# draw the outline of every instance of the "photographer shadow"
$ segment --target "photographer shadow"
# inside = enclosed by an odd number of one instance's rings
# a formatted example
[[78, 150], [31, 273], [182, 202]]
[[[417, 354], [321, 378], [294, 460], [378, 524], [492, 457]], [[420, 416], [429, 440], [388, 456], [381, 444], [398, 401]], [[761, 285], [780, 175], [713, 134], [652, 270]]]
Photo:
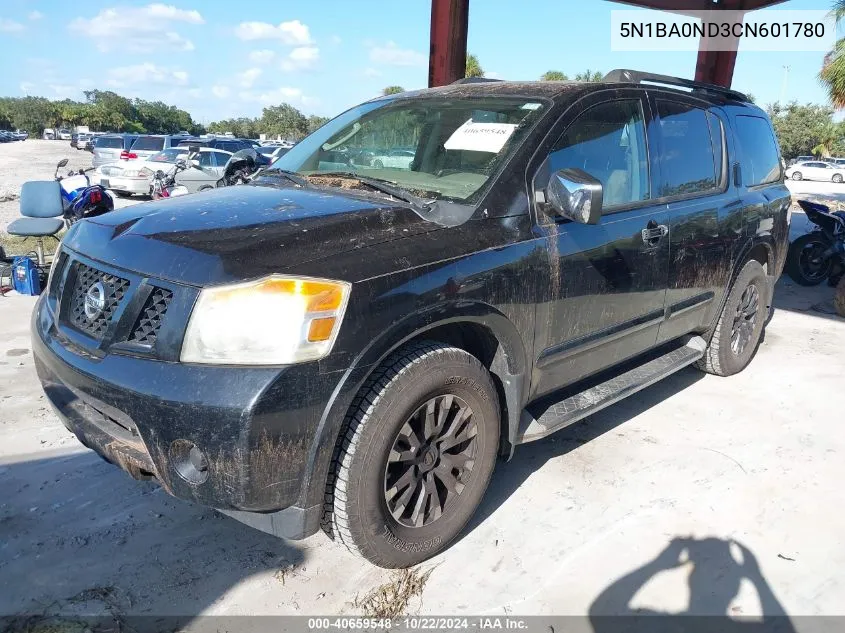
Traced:
[[[589, 618], [595, 633], [618, 633], [622, 631], [668, 631], [682, 630], [686, 632], [711, 631], [745, 633], [751, 631], [786, 633], [796, 633], [791, 620], [762, 574], [757, 560], [749, 549], [736, 541], [710, 537], [702, 539], [688, 538], [676, 538], [652, 561], [616, 580], [595, 599], [589, 610]], [[674, 613], [630, 606], [636, 595], [652, 579], [662, 572], [681, 568], [688, 569], [689, 604], [686, 610]], [[758, 595], [761, 611], [761, 616], [745, 616], [734, 613], [740, 609], [731, 606], [740, 591], [742, 580], [749, 581]]]

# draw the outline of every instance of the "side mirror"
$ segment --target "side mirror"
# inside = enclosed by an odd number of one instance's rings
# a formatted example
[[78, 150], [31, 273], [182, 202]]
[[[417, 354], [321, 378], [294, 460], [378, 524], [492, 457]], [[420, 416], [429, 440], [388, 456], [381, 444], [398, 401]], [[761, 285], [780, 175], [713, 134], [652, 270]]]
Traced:
[[63, 158], [57, 165], [57, 168], [60, 168], [66, 166], [68, 163], [69, 162], [67, 158]]
[[191, 159], [190, 163], [194, 168], [201, 169], [200, 162], [198, 159]]
[[546, 193], [547, 201], [558, 214], [573, 221], [584, 224], [597, 224], [601, 216], [601, 211], [603, 194], [602, 185], [599, 181], [581, 169], [573, 168], [559, 170], [552, 174]]

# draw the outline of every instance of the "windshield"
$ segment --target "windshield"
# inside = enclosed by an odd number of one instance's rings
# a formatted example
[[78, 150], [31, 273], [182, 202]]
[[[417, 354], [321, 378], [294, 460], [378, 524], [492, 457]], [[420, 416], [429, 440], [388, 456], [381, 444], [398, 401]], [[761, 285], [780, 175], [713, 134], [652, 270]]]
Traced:
[[95, 146], [99, 148], [116, 149], [123, 149], [123, 139], [119, 137], [98, 137], [95, 141]]
[[158, 153], [150, 157], [148, 160], [154, 162], [175, 163], [180, 155], [187, 155], [187, 148], [179, 147], [175, 148], [169, 148]]
[[327, 172], [344, 172], [385, 180], [427, 197], [467, 201], [481, 188], [515, 149], [546, 106], [544, 102], [519, 98], [487, 98], [441, 99], [437, 98], [384, 100], [362, 104], [331, 121], [304, 139], [276, 161], [272, 167], [309, 176]]

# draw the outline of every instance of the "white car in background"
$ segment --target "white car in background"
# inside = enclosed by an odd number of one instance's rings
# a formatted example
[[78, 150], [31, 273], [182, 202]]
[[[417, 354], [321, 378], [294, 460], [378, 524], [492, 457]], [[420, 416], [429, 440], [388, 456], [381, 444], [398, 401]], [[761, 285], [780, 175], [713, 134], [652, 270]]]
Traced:
[[798, 181], [803, 180], [809, 180], [828, 181], [836, 183], [842, 183], [845, 179], [845, 166], [837, 165], [822, 161], [803, 161], [790, 166], [785, 173], [787, 178]]
[[92, 178], [92, 182], [98, 182], [101, 186], [114, 192], [121, 197], [135, 194], [150, 195], [153, 177], [158, 169], [167, 173], [175, 169], [176, 162], [181, 158], [188, 158], [188, 147], [173, 147], [164, 150], [146, 159], [132, 159], [104, 165], [96, 169]]
[[411, 150], [396, 149], [383, 154], [377, 154], [372, 159], [372, 167], [378, 169], [385, 168], [410, 169], [412, 163], [415, 157], [415, 152]]

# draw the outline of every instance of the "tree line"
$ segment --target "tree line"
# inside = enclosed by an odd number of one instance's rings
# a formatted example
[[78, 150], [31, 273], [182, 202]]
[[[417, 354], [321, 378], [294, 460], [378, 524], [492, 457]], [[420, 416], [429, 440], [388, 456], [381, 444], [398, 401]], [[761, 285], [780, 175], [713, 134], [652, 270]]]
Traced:
[[208, 125], [208, 132], [216, 134], [231, 133], [235, 136], [245, 138], [258, 138], [261, 133], [273, 138], [278, 137], [289, 140], [297, 141], [309, 134], [327, 122], [328, 118], [314, 115], [306, 116], [291, 104], [283, 104], [264, 108], [261, 117], [253, 118], [243, 117], [218, 121]]

